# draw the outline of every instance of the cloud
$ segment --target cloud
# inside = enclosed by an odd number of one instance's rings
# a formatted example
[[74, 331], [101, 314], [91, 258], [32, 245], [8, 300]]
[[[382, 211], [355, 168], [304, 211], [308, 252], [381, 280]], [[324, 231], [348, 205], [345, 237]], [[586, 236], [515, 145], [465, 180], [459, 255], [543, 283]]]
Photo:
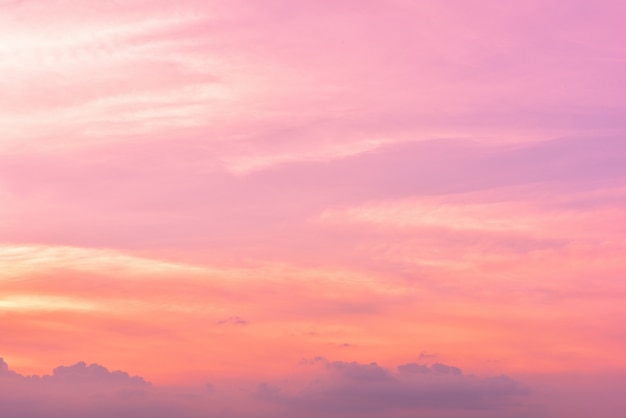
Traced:
[[127, 418], [142, 416], [169, 418], [176, 416], [182, 418], [230, 417], [237, 418], [274, 418], [286, 411], [289, 416], [298, 417], [318, 416], [325, 413], [329, 416], [346, 417], [373, 412], [377, 416], [392, 416], [399, 411], [409, 411], [471, 409], [487, 409], [497, 405], [507, 405], [508, 399], [526, 393], [520, 384], [506, 377], [479, 378], [463, 375], [458, 368], [437, 363], [432, 365], [407, 364], [399, 366], [397, 373], [374, 363], [329, 361], [322, 357], [303, 362], [315, 371], [309, 382], [303, 382], [300, 374], [291, 374], [292, 383], [287, 386], [282, 382], [263, 382], [251, 390], [251, 381], [237, 380], [226, 385], [209, 383], [194, 388], [156, 387], [139, 376], [132, 376], [122, 371], [111, 371], [101, 365], [82, 362], [69, 366], [59, 366], [49, 375], [25, 375], [12, 371], [4, 360], [0, 358], [0, 400], [3, 416], [26, 418], [104, 418], [112, 416]]
[[374, 413], [378, 416], [392, 416], [403, 411], [460, 410], [492, 410], [506, 406], [517, 398], [529, 394], [528, 389], [518, 382], [506, 376], [480, 377], [463, 374], [459, 368], [439, 363], [435, 363], [431, 365], [411, 363], [398, 366], [395, 373], [375, 363], [343, 362], [339, 361], [331, 362], [320, 357], [308, 362], [308, 364], [323, 364], [325, 371], [299, 391], [283, 389], [277, 385], [266, 383], [259, 386], [256, 394], [258, 398], [286, 406], [293, 411], [311, 411], [318, 414], [338, 414]]
[[422, 364], [410, 363], [398, 366], [398, 372], [402, 374], [413, 374], [420, 373], [424, 374], [447, 375], [452, 375], [461, 376], [462, 372], [459, 368], [452, 366], [448, 366], [444, 364], [439, 363], [435, 363], [430, 366]]
[[219, 325], [231, 324], [232, 325], [244, 325], [248, 324], [248, 321], [243, 319], [238, 316], [233, 316], [226, 319], [217, 321], [216, 324]]
[[332, 362], [327, 364], [330, 369], [350, 380], [361, 381], [388, 381], [391, 377], [387, 371], [376, 363], [362, 364], [355, 362]]
[[419, 356], [420, 361], [421, 360], [428, 359], [435, 359], [439, 356], [438, 355], [433, 353], [421, 352]]
[[[479, 369], [493, 359], [508, 373], [623, 365], [624, 223], [626, 165], [623, 0], [448, 0], [323, 1], [261, 0], [134, 0], [111, 2], [54, 0], [0, 1], [0, 317], [0, 337], [5, 356], [38, 364], [90, 356], [160, 381], [197, 376], [223, 386], [219, 376], [198, 376], [216, 370], [220, 377], [245, 374], [273, 381], [264, 391], [266, 398], [288, 397], [320, 415], [318, 404], [356, 411], [354, 397], [364, 398], [363, 408], [385, 416], [389, 401], [409, 410], [415, 402], [437, 410], [437, 398], [476, 408], [505, 401], [508, 381], [469, 377], [456, 368], [426, 357], [392, 370], [384, 367], [415, 355], [415, 342], [465, 368]], [[27, 378], [0, 367], [12, 404], [34, 395], [47, 415], [69, 411], [56, 400], [76, 395], [84, 413], [103, 395], [129, 411], [153, 401], [158, 415], [178, 416], [162, 403], [171, 398], [100, 367], [81, 363], [56, 370], [47, 377]], [[319, 354], [346, 361], [325, 363], [319, 382], [296, 393], [277, 380], [298, 358]], [[599, 191], [616, 189], [600, 199]]]
[[188, 406], [176, 399], [176, 392], [156, 389], [140, 376], [131, 376], [127, 373], [119, 370], [111, 371], [101, 365], [95, 364], [88, 365], [83, 361], [70, 366], [58, 366], [50, 375], [23, 375], [9, 369], [8, 364], [0, 357], [0, 403], [2, 407], [2, 415], [8, 417], [33, 418], [75, 418], [84, 417], [103, 418], [114, 416], [125, 418], [144, 416], [164, 418], [175, 416], [189, 418], [201, 416]]
[[87, 366], [85, 362], [80, 362], [70, 366], [60, 366], [54, 369], [52, 376], [44, 376], [44, 380], [48, 379], [52, 383], [87, 384], [96, 384], [98, 385], [105, 384], [138, 387], [150, 387], [149, 383], [139, 376], [129, 376], [128, 373], [120, 371], [110, 371], [106, 368], [97, 364], [92, 364]]
[[70, 397], [75, 390], [82, 392], [86, 391], [101, 392], [120, 392], [128, 389], [145, 390], [151, 388], [151, 383], [146, 381], [141, 376], [131, 376], [127, 373], [119, 370], [109, 371], [106, 367], [96, 364], [88, 365], [84, 362], [79, 362], [73, 365], [56, 367], [50, 375], [23, 375], [10, 370], [4, 359], [0, 358], [0, 385], [5, 388], [23, 384], [36, 391], [60, 390]]

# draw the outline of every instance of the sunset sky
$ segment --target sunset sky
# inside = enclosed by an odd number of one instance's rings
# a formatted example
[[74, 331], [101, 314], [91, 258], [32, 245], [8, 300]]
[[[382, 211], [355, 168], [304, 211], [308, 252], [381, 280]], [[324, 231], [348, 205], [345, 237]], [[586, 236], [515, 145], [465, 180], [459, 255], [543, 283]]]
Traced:
[[626, 1], [619, 0], [0, 0], [0, 359], [0, 417], [7, 418], [577, 418], [619, 417], [626, 405]]

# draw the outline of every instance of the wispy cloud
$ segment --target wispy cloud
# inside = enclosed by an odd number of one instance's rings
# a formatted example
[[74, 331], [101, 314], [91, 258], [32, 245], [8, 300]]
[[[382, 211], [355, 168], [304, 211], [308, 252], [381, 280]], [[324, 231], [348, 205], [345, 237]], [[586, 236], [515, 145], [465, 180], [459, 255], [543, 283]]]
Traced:
[[[206, 381], [214, 384], [214, 416], [293, 416], [296, 405], [318, 416], [315, 399], [325, 401], [339, 418], [355, 411], [357, 394], [374, 417], [395, 399], [408, 410], [393, 412], [405, 418], [419, 402], [430, 405], [433, 418], [557, 416], [585, 413], [564, 407], [531, 411], [541, 398], [519, 397], [512, 382], [470, 377], [527, 374], [551, 375], [565, 393], [602, 393], [606, 380], [589, 379], [589, 387], [574, 389], [561, 373], [595, 374], [624, 367], [623, 320], [626, 188], [624, 2], [620, 0], [577, 1], [543, 0], [410, 1], [406, 0], [364, 1], [210, 0], [96, 2], [84, 1], [0, 1], [0, 330], [3, 353], [23, 374], [40, 374], [48, 364], [68, 364], [86, 356], [144, 375], [156, 384], [197, 385], [202, 393], [181, 394], [193, 414], [208, 395]], [[318, 369], [293, 368], [301, 358], [333, 358]], [[443, 367], [424, 363], [450, 364], [466, 373], [440, 376]], [[241, 400], [244, 393], [261, 396], [246, 409]], [[620, 409], [610, 400], [602, 414], [613, 417]], [[162, 404], [156, 415], [180, 416]], [[456, 415], [438, 406], [457, 405]]]

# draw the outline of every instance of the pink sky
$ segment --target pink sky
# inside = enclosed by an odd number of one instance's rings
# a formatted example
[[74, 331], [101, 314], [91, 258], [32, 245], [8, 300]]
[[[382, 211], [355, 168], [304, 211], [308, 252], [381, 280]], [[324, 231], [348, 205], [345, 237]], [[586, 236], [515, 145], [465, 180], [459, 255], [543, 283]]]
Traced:
[[619, 0], [364, 0], [180, 0], [176, 1], [0, 0], [0, 359], [0, 416], [9, 418], [134, 417], [270, 417], [581, 418], [619, 415], [625, 410], [626, 370], [626, 99], [626, 2]]

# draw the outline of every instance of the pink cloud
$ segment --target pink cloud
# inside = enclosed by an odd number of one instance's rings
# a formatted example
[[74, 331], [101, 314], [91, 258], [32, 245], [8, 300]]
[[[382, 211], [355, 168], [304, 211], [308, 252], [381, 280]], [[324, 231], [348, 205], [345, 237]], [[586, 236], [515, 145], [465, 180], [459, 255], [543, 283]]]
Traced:
[[[347, 414], [360, 406], [338, 395], [363, 396], [375, 415], [394, 398], [408, 410], [393, 412], [408, 417], [413, 393], [432, 407], [432, 417], [498, 415], [499, 411], [473, 410], [486, 394], [499, 406], [501, 387], [468, 375], [527, 374], [532, 382], [555, 382], [558, 404], [537, 412], [528, 398], [512, 396], [523, 405], [505, 410], [512, 418], [583, 413], [565, 406], [564, 393], [601, 393], [608, 386], [605, 370], [625, 368], [623, 331], [625, 175], [624, 1], [449, 1], [285, 1], [108, 1], [0, 1], [0, 298], [0, 333], [6, 357], [23, 373], [39, 373], [50, 364], [68, 364], [87, 355], [149, 377], [154, 383], [204, 386], [210, 380], [223, 400], [212, 410], [218, 416], [276, 415], [276, 410], [322, 398]], [[441, 367], [412, 365], [401, 370], [431, 371], [412, 375], [370, 364], [413, 364], [416, 352], [437, 353], [437, 360], [468, 372], [442, 377], [442, 396], [425, 390]], [[204, 396], [179, 399], [170, 391], [158, 413], [204, 410]], [[65, 370], [91, 381], [97, 376], [121, 377], [103, 369], [79, 364], [50, 375], [57, 387]], [[337, 359], [323, 370], [292, 372], [299, 359], [320, 356]], [[80, 387], [75, 401], [86, 408], [105, 408]], [[240, 406], [243, 391], [278, 401]], [[562, 378], [569, 373], [587, 376], [590, 385], [575, 387]], [[603, 415], [619, 409], [619, 402], [608, 396]], [[148, 405], [133, 397], [124, 413]], [[159, 388], [147, 388], [147, 399], [156, 400]], [[458, 406], [457, 415], [442, 409], [445, 404]], [[260, 380], [269, 384], [256, 393]], [[351, 372], [364, 375], [351, 382]]]

